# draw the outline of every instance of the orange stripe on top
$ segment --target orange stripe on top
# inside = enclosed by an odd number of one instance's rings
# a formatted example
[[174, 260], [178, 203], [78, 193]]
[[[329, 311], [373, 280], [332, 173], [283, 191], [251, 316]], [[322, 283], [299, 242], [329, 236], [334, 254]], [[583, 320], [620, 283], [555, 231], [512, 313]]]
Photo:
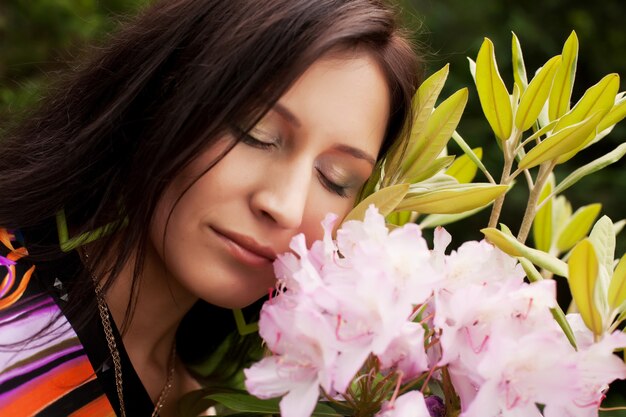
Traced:
[[14, 235], [8, 232], [8, 230], [4, 228], [0, 228], [0, 242], [4, 244], [8, 249], [13, 250], [14, 250], [14, 248], [11, 243], [11, 241], [15, 239]]
[[40, 411], [47, 406], [88, 381], [95, 379], [95, 373], [89, 361], [86, 356], [81, 356], [72, 360], [60, 365], [56, 368], [22, 385], [14, 390], [9, 392], [8, 398], [0, 400], [0, 408], [5, 416], [28, 416], [33, 415]]
[[[10, 306], [20, 299], [23, 294], [26, 290], [28, 284], [35, 268], [33, 264], [26, 272], [23, 276], [17, 288], [14, 292], [6, 296], [0, 300], [0, 310], [4, 309]], [[12, 270], [13, 274], [15, 274], [15, 269], [13, 265], [9, 266]]]
[[116, 417], [116, 415], [112, 408], [112, 407], [105, 394], [104, 394], [99, 397], [81, 408], [71, 413], [68, 417]]

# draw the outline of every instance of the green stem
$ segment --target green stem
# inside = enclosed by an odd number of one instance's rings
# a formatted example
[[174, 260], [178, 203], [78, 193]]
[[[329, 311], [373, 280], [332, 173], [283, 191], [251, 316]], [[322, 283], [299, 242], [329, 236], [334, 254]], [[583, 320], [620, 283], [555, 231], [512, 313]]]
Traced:
[[[514, 157], [512, 156], [506, 143], [503, 143], [504, 164], [500, 182], [500, 184], [504, 184], [508, 185], [511, 179], [510, 174], [513, 165]], [[495, 200], [492, 209], [488, 225], [491, 228], [496, 227], [501, 213], [505, 198], [506, 194], [503, 194]]]
[[517, 240], [523, 244], [526, 240], [530, 231], [531, 226], [537, 211], [537, 203], [544, 185], [548, 179], [556, 164], [553, 160], [552, 162], [540, 165], [540, 167], [535, 184], [530, 193], [526, 208], [518, 234]]
[[461, 411], [460, 399], [454, 389], [449, 372], [445, 365], [442, 369], [442, 382], [445, 400], [446, 417], [458, 417]]

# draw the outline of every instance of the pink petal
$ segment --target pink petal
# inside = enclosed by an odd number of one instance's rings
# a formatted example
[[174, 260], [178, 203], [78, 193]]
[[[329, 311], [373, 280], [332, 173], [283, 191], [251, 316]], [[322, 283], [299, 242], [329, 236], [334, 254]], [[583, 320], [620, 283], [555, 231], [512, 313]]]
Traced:
[[319, 387], [316, 380], [311, 383], [301, 383], [293, 385], [291, 390], [288, 394], [284, 396], [280, 403], [281, 417], [309, 417], [312, 413], [318, 400], [319, 392]]

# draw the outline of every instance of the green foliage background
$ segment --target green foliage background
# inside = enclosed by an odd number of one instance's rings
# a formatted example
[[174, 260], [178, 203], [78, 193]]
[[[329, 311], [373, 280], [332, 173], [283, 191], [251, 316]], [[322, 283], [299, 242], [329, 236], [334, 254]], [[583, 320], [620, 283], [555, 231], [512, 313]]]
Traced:
[[134, 13], [147, 0], [3, 0], [0, 4], [0, 121], [9, 120], [35, 103], [40, 96], [42, 90], [56, 71], [62, 70], [78, 60], [85, 44], [99, 41], [107, 32], [111, 31], [124, 16]]

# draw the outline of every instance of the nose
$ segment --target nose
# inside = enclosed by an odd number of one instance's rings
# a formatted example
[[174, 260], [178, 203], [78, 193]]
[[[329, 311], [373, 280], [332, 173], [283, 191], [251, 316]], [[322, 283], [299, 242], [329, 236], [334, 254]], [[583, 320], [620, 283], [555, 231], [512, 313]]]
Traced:
[[250, 198], [250, 205], [256, 216], [264, 221], [269, 221], [284, 229], [298, 229], [302, 223], [310, 188], [312, 171], [312, 165], [305, 162], [295, 163], [285, 163], [281, 161], [273, 164], [262, 177]]

